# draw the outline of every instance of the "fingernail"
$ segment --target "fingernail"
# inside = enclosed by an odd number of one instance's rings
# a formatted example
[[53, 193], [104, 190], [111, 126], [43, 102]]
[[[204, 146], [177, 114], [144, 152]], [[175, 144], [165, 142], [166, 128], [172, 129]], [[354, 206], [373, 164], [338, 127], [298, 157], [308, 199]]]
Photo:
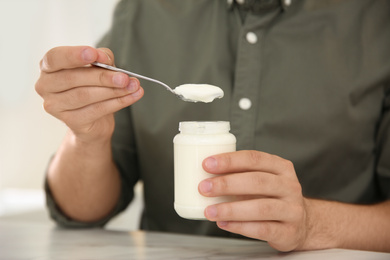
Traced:
[[103, 50], [98, 50], [101, 52], [105, 54], [107, 58], [109, 64], [111, 64], [111, 60], [112, 61], [110, 56], [107, 52]]
[[92, 50], [88, 48], [82, 51], [82, 59], [87, 62], [93, 62], [95, 57], [94, 58], [94, 54]]
[[217, 168], [217, 161], [216, 159], [212, 157], [207, 157], [209, 158], [205, 159], [205, 164], [206, 168], [211, 170]]
[[201, 193], [209, 193], [211, 191], [212, 187], [212, 183], [208, 180], [206, 180], [202, 181], [199, 185], [199, 189]]
[[217, 216], [217, 210], [216, 206], [212, 205], [213, 206], [208, 206], [206, 209], [206, 214], [205, 214], [207, 218], [213, 218]]
[[138, 88], [138, 81], [133, 79], [130, 79], [129, 83], [127, 87], [127, 90], [130, 92], [135, 92]]
[[47, 71], [48, 70], [47, 57], [45, 56], [42, 60], [40, 69], [43, 71]]
[[125, 80], [123, 75], [121, 74], [117, 74], [113, 76], [113, 83], [117, 86], [121, 86], [119, 87], [123, 86], [124, 80]]

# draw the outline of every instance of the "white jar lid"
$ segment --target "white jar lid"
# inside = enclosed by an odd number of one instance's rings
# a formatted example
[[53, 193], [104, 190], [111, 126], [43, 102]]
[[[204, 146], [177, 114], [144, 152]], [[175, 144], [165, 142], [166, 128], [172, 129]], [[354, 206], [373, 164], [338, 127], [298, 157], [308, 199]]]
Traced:
[[230, 130], [230, 123], [227, 121], [185, 121], [179, 123], [179, 130], [181, 133], [194, 134], [213, 134], [228, 133]]

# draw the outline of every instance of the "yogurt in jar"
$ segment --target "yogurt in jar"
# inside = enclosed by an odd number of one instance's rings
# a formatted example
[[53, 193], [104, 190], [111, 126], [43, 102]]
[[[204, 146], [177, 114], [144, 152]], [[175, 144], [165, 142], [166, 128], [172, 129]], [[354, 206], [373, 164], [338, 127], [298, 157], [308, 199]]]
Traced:
[[236, 151], [236, 139], [234, 135], [229, 132], [231, 123], [223, 121], [214, 121], [198, 122], [194, 121], [192, 122], [181, 122], [179, 127], [180, 133], [175, 136], [174, 141], [174, 184], [175, 196], [174, 207], [176, 212], [183, 218], [199, 220], [206, 219], [204, 215], [204, 211], [207, 206], [211, 205], [235, 200], [235, 196], [206, 197], [200, 194], [198, 190], [199, 183], [203, 180], [215, 176], [205, 171], [202, 166], [203, 160], [210, 156], [223, 153]]

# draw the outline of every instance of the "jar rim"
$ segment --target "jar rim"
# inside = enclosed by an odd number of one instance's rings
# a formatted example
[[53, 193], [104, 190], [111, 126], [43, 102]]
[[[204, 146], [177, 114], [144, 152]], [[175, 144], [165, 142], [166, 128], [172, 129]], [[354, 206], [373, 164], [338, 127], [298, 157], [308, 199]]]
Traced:
[[179, 130], [181, 133], [198, 134], [211, 134], [224, 133], [228, 133], [230, 130], [230, 122], [226, 121], [183, 121], [179, 123]]

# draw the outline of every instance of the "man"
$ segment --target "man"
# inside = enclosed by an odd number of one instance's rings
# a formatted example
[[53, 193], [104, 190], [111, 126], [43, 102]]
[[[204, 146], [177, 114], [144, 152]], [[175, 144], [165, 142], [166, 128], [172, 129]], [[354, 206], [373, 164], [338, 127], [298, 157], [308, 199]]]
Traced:
[[[53, 218], [61, 225], [75, 227], [102, 226], [131, 202], [134, 184], [141, 179], [144, 184], [145, 209], [142, 214], [141, 229], [223, 236], [240, 235], [265, 241], [280, 251], [307, 250], [337, 247], [369, 250], [390, 251], [390, 47], [390, 2], [385, 0], [303, 1], [280, 1], [272, 0], [242, 1], [206, 0], [188, 1], [122, 0], [117, 7], [112, 28], [99, 45], [100, 49], [84, 46], [54, 48], [45, 55], [41, 63], [41, 75], [36, 85], [37, 92], [43, 97], [45, 110], [66, 124], [70, 130], [50, 164], [47, 175], [48, 204]], [[236, 195], [241, 199], [236, 202], [210, 206], [204, 211], [208, 221], [193, 221], [182, 219], [173, 211], [173, 162], [172, 139], [177, 132], [178, 122], [186, 120], [228, 120], [238, 141], [238, 152], [212, 156], [203, 162], [204, 169], [216, 176], [199, 183], [199, 192], [205, 196]], [[139, 81], [120, 73], [105, 70], [89, 65], [95, 61], [118, 66], [162, 81], [173, 87], [185, 83], [209, 83], [223, 88], [226, 97], [210, 104], [198, 104], [183, 102], [153, 83]]]

